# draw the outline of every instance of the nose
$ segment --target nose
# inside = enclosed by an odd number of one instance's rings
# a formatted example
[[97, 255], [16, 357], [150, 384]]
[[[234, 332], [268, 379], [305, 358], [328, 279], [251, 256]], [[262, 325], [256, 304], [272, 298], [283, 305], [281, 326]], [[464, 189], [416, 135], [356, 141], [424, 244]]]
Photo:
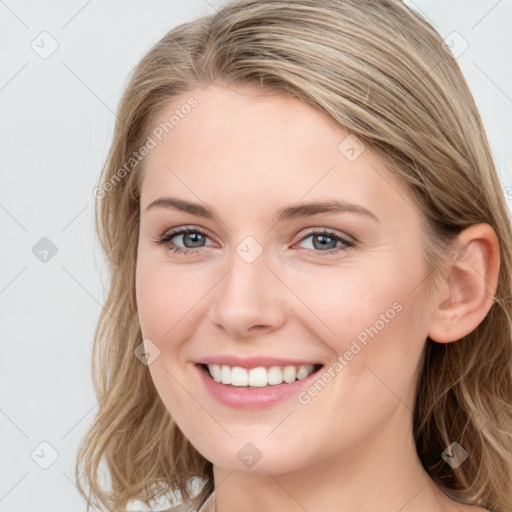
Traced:
[[286, 313], [284, 305], [286, 290], [284, 285], [277, 277], [274, 269], [270, 270], [264, 251], [255, 261], [250, 262], [246, 261], [235, 252], [230, 260], [230, 269], [215, 288], [217, 289], [209, 313], [209, 317], [213, 324], [234, 339], [242, 340], [272, 332], [280, 328], [286, 320]]

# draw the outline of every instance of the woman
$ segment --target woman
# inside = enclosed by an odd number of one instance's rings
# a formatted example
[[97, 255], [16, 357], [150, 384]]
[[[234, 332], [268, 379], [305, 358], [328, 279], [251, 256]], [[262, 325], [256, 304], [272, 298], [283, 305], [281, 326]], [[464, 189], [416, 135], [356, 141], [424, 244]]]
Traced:
[[[432, 26], [397, 0], [282, 1], [241, 0], [225, 6], [217, 13], [174, 28], [140, 61], [123, 95], [111, 151], [96, 193], [98, 232], [112, 271], [110, 293], [95, 338], [95, 385], [101, 406], [77, 457], [77, 482], [82, 464], [91, 490], [87, 503], [122, 512], [133, 499], [149, 504], [162, 495], [178, 494], [173, 511], [287, 510], [328, 511], [507, 511], [512, 509], [512, 427], [511, 226], [480, 116], [459, 67]], [[104, 456], [112, 481], [109, 492], [100, 486], [97, 469]]]

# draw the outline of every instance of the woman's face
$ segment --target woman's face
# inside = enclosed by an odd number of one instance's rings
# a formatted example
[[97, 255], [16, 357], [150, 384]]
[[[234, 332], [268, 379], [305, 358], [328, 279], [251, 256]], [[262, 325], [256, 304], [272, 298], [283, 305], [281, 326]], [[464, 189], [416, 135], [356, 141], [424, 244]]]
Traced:
[[[296, 99], [278, 94], [264, 96], [250, 87], [226, 88], [214, 85], [179, 96], [156, 121], [142, 183], [140, 227], [136, 281], [138, 311], [146, 350], [157, 357], [148, 367], [160, 397], [184, 434], [201, 454], [217, 466], [233, 471], [284, 473], [308, 467], [333, 457], [354, 458], [369, 446], [395, 446], [411, 435], [411, 420], [420, 358], [428, 335], [431, 307], [428, 303], [420, 218], [410, 195], [369, 146], [335, 125], [329, 118]], [[339, 202], [337, 208], [311, 205]], [[204, 368], [208, 362], [216, 381]], [[184, 227], [191, 233], [174, 233]]]

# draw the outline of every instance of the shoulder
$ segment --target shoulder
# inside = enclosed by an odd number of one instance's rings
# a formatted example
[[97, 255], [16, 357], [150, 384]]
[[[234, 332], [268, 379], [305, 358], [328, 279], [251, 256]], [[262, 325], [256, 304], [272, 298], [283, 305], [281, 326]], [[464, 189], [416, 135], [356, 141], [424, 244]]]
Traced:
[[165, 510], [160, 512], [197, 512], [197, 510], [193, 504], [189, 503], [184, 503], [177, 505]]
[[196, 509], [191, 505], [189, 505], [184, 503], [172, 507], [161, 512], [192, 512]]
[[475, 505], [465, 505], [458, 509], [461, 512], [490, 512], [489, 510], [479, 506]]
[[185, 502], [174, 506], [161, 512], [196, 512], [198, 511], [197, 504], [196, 500], [194, 500], [190, 502]]

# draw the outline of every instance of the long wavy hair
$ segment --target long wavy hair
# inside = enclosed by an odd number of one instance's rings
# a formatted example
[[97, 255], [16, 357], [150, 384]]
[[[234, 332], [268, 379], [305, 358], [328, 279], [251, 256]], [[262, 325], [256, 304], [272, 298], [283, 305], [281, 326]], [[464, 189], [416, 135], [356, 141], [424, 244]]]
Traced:
[[[147, 368], [133, 353], [142, 341], [135, 296], [135, 272], [137, 255], [140, 181], [144, 165], [143, 150], [157, 118], [177, 96], [214, 82], [255, 86], [263, 90], [287, 94], [313, 106], [375, 150], [412, 192], [424, 221], [425, 261], [434, 280], [449, 243], [462, 229], [485, 221], [497, 231], [501, 264], [494, 303], [484, 320], [473, 332], [454, 343], [436, 343], [427, 337], [414, 412], [414, 433], [419, 459], [437, 486], [447, 495], [460, 503], [480, 505], [494, 512], [510, 512], [512, 505], [512, 328], [511, 313], [512, 247], [511, 222], [481, 118], [459, 65], [430, 24], [399, 0], [235, 0], [211, 15], [201, 17], [173, 28], [148, 51], [133, 71], [120, 101], [112, 144], [96, 190], [96, 228], [110, 271], [107, 299], [96, 328], [92, 360], [93, 381], [99, 409], [79, 448], [75, 470], [79, 490], [89, 505], [105, 506], [109, 512], [123, 512], [133, 499], [148, 505], [154, 499], [179, 495], [185, 500], [192, 499], [190, 481], [203, 482], [198, 498], [201, 505], [214, 489], [212, 464], [198, 453], [178, 428], [159, 397]], [[470, 454], [461, 466], [452, 469], [440, 455], [455, 440]], [[110, 480], [109, 490], [100, 482], [100, 462], [105, 462]], [[81, 477], [85, 478], [88, 490], [82, 486]]]

